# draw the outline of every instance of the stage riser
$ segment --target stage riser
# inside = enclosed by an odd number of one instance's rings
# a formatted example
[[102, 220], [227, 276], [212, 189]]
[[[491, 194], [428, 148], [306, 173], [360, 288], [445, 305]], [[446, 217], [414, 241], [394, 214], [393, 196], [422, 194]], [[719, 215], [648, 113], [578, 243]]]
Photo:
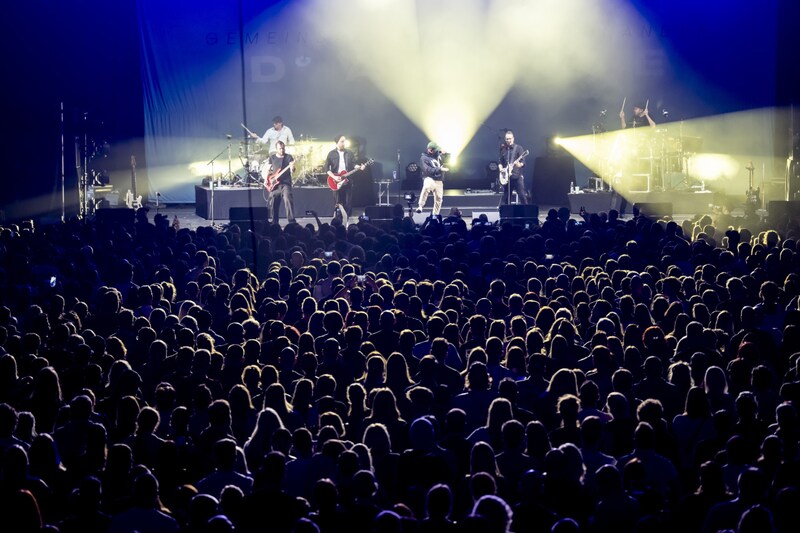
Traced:
[[[500, 194], [466, 194], [461, 190], [453, 190], [450, 195], [446, 189], [443, 198], [443, 208], [455, 207], [464, 208], [487, 207], [492, 207], [496, 208], [500, 202]], [[398, 203], [406, 207], [408, 202], [401, 196], [397, 196], [393, 194], [390, 197], [390, 205]], [[431, 194], [426, 203], [426, 208], [431, 208], [433, 204], [433, 197]], [[415, 200], [413, 205], [415, 208], [418, 203], [419, 192], [417, 190]]]
[[[703, 214], [712, 212], [709, 205], [717, 202], [715, 195], [711, 193], [698, 193], [674, 191], [670, 192], [659, 192], [645, 193], [628, 193], [626, 197], [628, 201], [626, 213], [630, 214], [634, 203], [673, 203], [673, 214]], [[582, 206], [590, 213], [607, 212], [611, 209], [619, 209], [619, 198], [608, 192], [600, 192], [596, 193], [568, 194], [570, 211], [576, 215]]]
[[[231, 207], [245, 208], [250, 207], [267, 207], [261, 188], [216, 188], [214, 192], [214, 220], [228, 220]], [[333, 193], [328, 187], [295, 187], [293, 191], [296, 218], [304, 217], [306, 210], [316, 211], [320, 217], [329, 217], [333, 210]], [[195, 214], [210, 221], [211, 192], [209, 188], [201, 186], [195, 186]], [[281, 202], [280, 218], [286, 219], [285, 208]]]

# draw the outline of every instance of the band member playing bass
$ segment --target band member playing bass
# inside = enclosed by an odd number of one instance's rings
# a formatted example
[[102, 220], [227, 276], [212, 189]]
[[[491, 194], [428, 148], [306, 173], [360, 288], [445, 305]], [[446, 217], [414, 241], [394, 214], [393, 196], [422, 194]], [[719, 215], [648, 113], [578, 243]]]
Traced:
[[345, 148], [346, 138], [344, 135], [338, 135], [334, 140], [337, 147], [328, 153], [325, 165], [325, 169], [329, 178], [335, 182], [337, 186], [334, 192], [334, 203], [343, 207], [348, 217], [351, 213], [352, 191], [352, 182], [345, 180], [340, 177], [344, 173], [349, 173], [357, 168], [363, 170], [366, 165], [356, 165], [355, 158], [355, 154], [350, 150]]
[[276, 153], [269, 157], [269, 170], [265, 182], [265, 186], [269, 192], [268, 206], [271, 214], [273, 224], [279, 224], [279, 211], [282, 198], [289, 224], [295, 222], [294, 208], [291, 173], [295, 165], [293, 155], [285, 153], [285, 145], [283, 141], [276, 141]]
[[438, 216], [441, 210], [443, 197], [443, 173], [450, 169], [442, 166], [441, 157], [442, 151], [440, 146], [436, 142], [432, 141], [427, 144], [426, 151], [421, 154], [420, 161], [421, 172], [424, 177], [422, 190], [420, 194], [418, 207], [415, 212], [421, 213], [430, 194], [433, 194], [434, 199], [434, 203], [432, 211], [432, 216]]
[[277, 150], [276, 145], [277, 141], [282, 141], [285, 145], [294, 145], [294, 138], [291, 129], [287, 126], [284, 125], [282, 117], [278, 116], [273, 118], [273, 127], [267, 130], [263, 136], [261, 137], [254, 133], [250, 133], [250, 136], [256, 140], [256, 144], [264, 144], [268, 145], [268, 150], [270, 155], [274, 154]]
[[512, 190], [517, 192], [519, 204], [529, 204], [529, 199], [524, 182], [523, 169], [525, 165], [525, 156], [528, 152], [521, 146], [515, 143], [515, 138], [513, 132], [509, 130], [505, 133], [504, 143], [500, 148], [499, 159], [500, 179], [501, 185], [505, 185], [506, 189], [502, 196], [500, 204], [503, 205], [509, 204]]

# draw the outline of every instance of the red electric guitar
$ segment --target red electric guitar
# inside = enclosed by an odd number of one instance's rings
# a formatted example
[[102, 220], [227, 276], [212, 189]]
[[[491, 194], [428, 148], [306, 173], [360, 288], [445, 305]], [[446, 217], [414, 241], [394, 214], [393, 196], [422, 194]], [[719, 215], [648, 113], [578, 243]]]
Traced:
[[369, 159], [363, 164], [348, 172], [344, 171], [340, 172], [336, 177], [328, 176], [327, 179], [327, 184], [331, 190], [336, 191], [349, 182], [349, 176], [363, 169], [367, 166], [371, 165], [374, 161], [373, 159]]
[[281, 170], [277, 171], [274, 173], [267, 176], [264, 183], [265, 188], [270, 192], [271, 192], [276, 188], [279, 183], [279, 179], [285, 172], [291, 168], [291, 164], [285, 167]]

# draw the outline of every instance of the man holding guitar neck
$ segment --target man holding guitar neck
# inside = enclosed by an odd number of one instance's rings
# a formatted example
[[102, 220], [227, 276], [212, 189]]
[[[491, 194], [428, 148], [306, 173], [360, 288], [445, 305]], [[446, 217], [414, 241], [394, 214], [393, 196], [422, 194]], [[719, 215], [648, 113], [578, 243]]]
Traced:
[[515, 143], [515, 138], [513, 132], [509, 130], [505, 134], [504, 144], [500, 146], [499, 161], [499, 165], [501, 177], [501, 184], [506, 185], [506, 189], [501, 199], [500, 205], [505, 205], [510, 203], [510, 196], [513, 191], [517, 192], [519, 204], [529, 204], [529, 198], [524, 183], [524, 177], [522, 171], [525, 165], [525, 156], [528, 152], [523, 147]]
[[348, 180], [344, 180], [339, 176], [350, 172], [357, 168], [363, 170], [366, 165], [356, 165], [355, 160], [355, 156], [352, 151], [345, 148], [346, 138], [344, 135], [339, 135], [335, 138], [336, 148], [330, 151], [326, 160], [325, 167], [328, 177], [336, 183], [337, 187], [334, 191], [334, 202], [344, 208], [347, 218], [351, 213], [352, 191], [352, 183]]
[[264, 184], [266, 188], [270, 193], [268, 201], [269, 210], [271, 214], [273, 224], [279, 224], [279, 210], [282, 198], [285, 206], [288, 222], [295, 223], [291, 173], [294, 168], [294, 159], [292, 155], [285, 152], [285, 143], [282, 141], [277, 141], [275, 145], [277, 152], [269, 157], [269, 170]]

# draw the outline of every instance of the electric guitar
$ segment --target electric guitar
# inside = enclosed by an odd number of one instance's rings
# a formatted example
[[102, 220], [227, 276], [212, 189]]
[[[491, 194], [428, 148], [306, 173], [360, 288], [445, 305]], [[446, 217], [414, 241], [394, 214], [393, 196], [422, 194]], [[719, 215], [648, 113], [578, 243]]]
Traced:
[[136, 166], [135, 156], [131, 156], [131, 179], [132, 181], [130, 190], [128, 190], [125, 196], [125, 203], [128, 208], [138, 209], [142, 207], [142, 195], [137, 195], [136, 178], [135, 170]]
[[529, 154], [529, 150], [525, 150], [522, 154], [509, 165], [506, 167], [499, 167], [499, 183], [503, 186], [508, 184], [511, 171], [516, 164]]
[[288, 170], [292, 167], [291, 163], [280, 170], [268, 175], [265, 180], [264, 185], [267, 190], [271, 192], [276, 188], [279, 183], [279, 178]]
[[373, 163], [374, 159], [369, 159], [363, 164], [348, 172], [346, 170], [334, 175], [337, 177], [327, 176], [327, 184], [331, 190], [336, 191], [349, 182], [349, 176], [365, 168]]

